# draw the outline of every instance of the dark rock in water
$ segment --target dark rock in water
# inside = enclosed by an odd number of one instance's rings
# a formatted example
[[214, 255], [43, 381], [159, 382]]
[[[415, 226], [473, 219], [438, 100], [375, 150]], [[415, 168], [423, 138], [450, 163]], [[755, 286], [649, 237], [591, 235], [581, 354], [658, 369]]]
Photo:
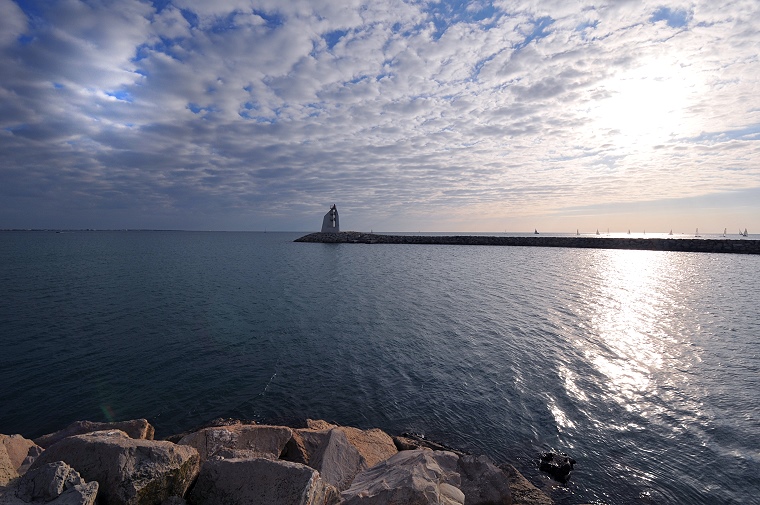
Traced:
[[[399, 450], [422, 449], [428, 449], [440, 451], [447, 451], [452, 452], [460, 456], [466, 455], [469, 453], [454, 448], [445, 444], [437, 442], [427, 439], [424, 435], [410, 432], [405, 432], [399, 437], [395, 437], [399, 439], [394, 442]], [[399, 447], [409, 447], [409, 449], [402, 449]]]
[[564, 453], [555, 453], [547, 452], [541, 454], [539, 469], [549, 474], [553, 478], [561, 483], [565, 483], [569, 480], [570, 474], [576, 461]]

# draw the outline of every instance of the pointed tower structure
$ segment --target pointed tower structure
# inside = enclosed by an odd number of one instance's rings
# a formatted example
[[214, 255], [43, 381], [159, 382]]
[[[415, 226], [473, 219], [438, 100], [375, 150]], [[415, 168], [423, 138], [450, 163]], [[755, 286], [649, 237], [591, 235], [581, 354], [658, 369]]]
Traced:
[[336, 233], [340, 232], [338, 211], [335, 204], [333, 204], [329, 211], [324, 215], [321, 233]]

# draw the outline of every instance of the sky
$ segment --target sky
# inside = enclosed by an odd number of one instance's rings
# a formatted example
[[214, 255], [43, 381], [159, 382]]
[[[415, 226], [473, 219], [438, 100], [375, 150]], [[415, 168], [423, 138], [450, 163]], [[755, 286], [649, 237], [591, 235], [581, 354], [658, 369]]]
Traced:
[[317, 231], [330, 205], [337, 204], [343, 231], [591, 231], [596, 229], [692, 232], [760, 231], [760, 3], [756, 1], [545, 0], [443, 1], [409, 0], [117, 0], [0, 0], [0, 228], [50, 228]]

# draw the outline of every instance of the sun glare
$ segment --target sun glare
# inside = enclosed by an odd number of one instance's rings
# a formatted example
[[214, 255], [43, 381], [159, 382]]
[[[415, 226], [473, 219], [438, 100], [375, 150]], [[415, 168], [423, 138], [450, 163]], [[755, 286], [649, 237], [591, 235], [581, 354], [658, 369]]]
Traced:
[[661, 280], [668, 267], [669, 256], [641, 251], [604, 251], [597, 255], [601, 291], [589, 293], [588, 304], [591, 327], [604, 344], [599, 348], [586, 350], [589, 361], [602, 373], [607, 376], [613, 397], [628, 408], [636, 408], [640, 395], [645, 395], [650, 388], [650, 372], [663, 366], [663, 349], [668, 337], [659, 331], [657, 323], [664, 295]]
[[689, 104], [689, 99], [697, 85], [690, 69], [682, 67], [672, 60], [650, 62], [640, 67], [631, 70], [606, 83], [603, 88], [610, 96], [599, 101], [590, 112], [595, 123], [597, 132], [612, 139], [612, 143], [622, 148], [635, 146], [639, 148], [643, 145], [655, 145], [684, 135], [684, 129], [688, 127], [685, 111]]

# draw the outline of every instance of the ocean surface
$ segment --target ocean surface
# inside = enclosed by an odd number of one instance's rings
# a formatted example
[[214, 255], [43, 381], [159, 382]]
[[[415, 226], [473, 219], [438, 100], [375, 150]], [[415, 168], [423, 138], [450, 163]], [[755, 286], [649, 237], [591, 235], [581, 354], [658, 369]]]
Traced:
[[[134, 232], [0, 232], [0, 433], [20, 433], [30, 438], [62, 428], [74, 419], [115, 420], [147, 417], [162, 438], [223, 415], [277, 423], [314, 417], [361, 428], [380, 427], [393, 434], [411, 430], [460, 449], [487, 454], [498, 462], [510, 462], [559, 503], [668, 503], [737, 504], [760, 503], [760, 256], [667, 252], [507, 247], [292, 243], [302, 233]], [[578, 461], [570, 482], [564, 487], [537, 470], [541, 451], [563, 451]]]

